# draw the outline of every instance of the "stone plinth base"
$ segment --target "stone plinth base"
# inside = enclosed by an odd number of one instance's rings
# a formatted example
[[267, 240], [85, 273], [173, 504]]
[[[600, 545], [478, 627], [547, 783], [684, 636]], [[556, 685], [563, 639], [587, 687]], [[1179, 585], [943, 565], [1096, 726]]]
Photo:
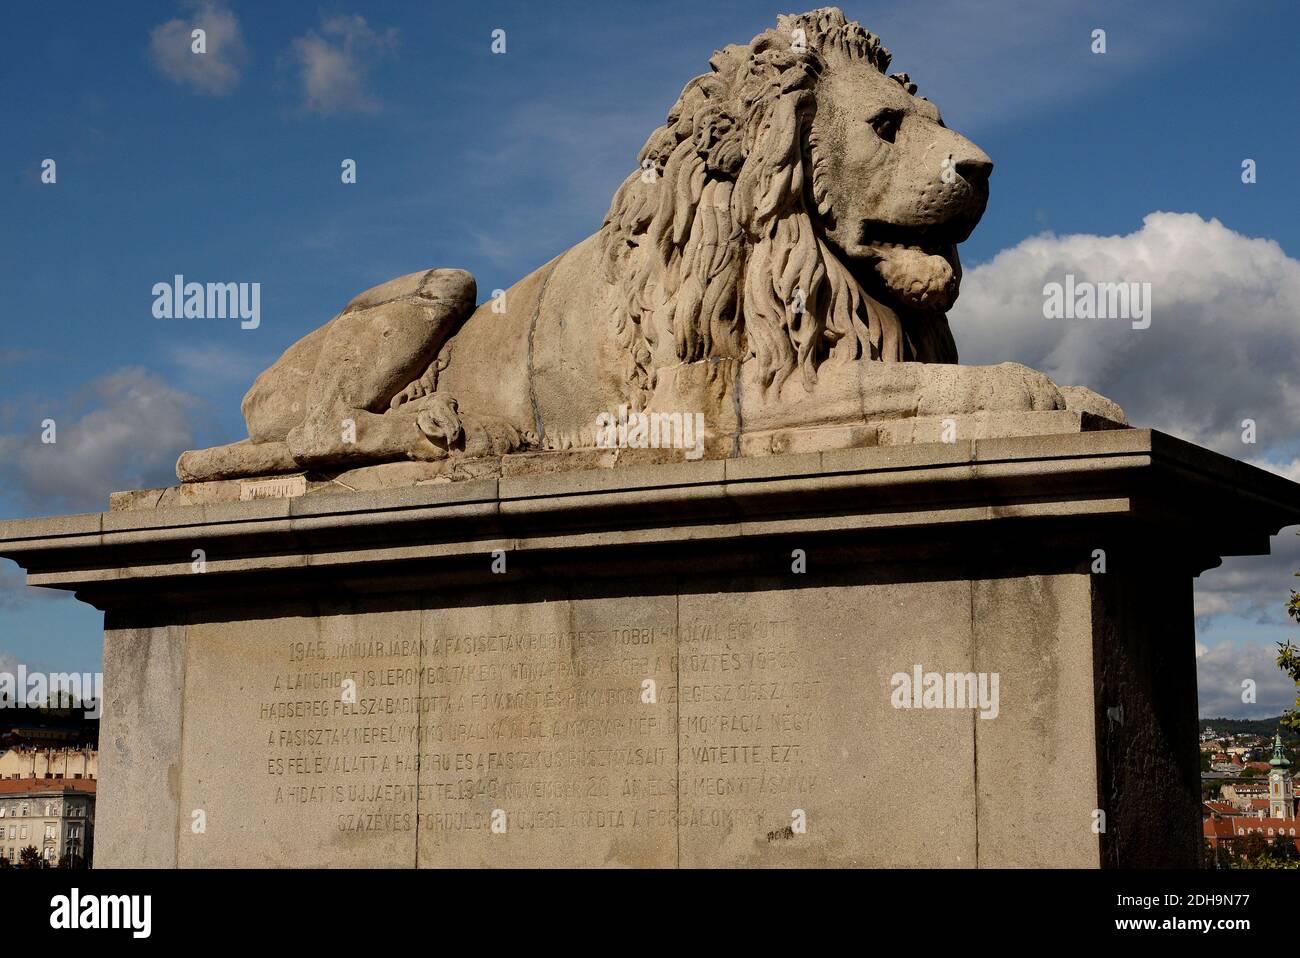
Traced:
[[[470, 480], [511, 479], [577, 471], [594, 471], [679, 463], [688, 455], [676, 448], [595, 448], [562, 450], [538, 450], [472, 459], [456, 458], [430, 462], [403, 461], [247, 478], [188, 482], [172, 487], [115, 492], [110, 498], [110, 511], [167, 508], [294, 496], [309, 498]], [[973, 413], [948, 417], [901, 417], [887, 421], [805, 428], [773, 429], [710, 440], [699, 459], [726, 459], [739, 447], [739, 455], [810, 454], [866, 447], [942, 442], [959, 438], [970, 440], [1021, 437], [1126, 428], [1121, 422], [1084, 411], [1056, 410], [1033, 412]]]
[[1201, 834], [1191, 579], [1224, 555], [1267, 552], [1269, 535], [1300, 518], [1300, 486], [1146, 429], [711, 461], [14, 522], [0, 525], [0, 552], [26, 565], [30, 583], [68, 589], [107, 611], [97, 866], [661, 866], [1094, 867], [1196, 866]]

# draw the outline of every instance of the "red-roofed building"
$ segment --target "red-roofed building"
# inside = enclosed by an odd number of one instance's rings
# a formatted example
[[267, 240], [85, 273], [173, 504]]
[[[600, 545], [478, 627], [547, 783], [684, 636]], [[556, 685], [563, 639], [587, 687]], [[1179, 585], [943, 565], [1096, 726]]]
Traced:
[[1300, 827], [1295, 819], [1277, 819], [1246, 816], [1228, 816], [1220, 817], [1213, 815], [1203, 818], [1203, 835], [1213, 849], [1223, 845], [1234, 847], [1240, 852], [1251, 834], [1258, 834], [1271, 844], [1279, 836], [1290, 839], [1300, 853]]

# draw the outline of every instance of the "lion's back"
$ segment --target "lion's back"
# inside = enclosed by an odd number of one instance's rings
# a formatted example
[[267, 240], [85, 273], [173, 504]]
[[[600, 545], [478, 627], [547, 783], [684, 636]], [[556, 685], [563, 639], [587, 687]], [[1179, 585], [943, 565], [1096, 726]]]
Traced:
[[504, 301], [490, 297], [476, 309], [450, 344], [447, 367], [439, 378], [438, 389], [456, 398], [460, 408], [507, 419], [528, 430], [538, 426], [548, 440], [575, 439], [584, 427], [589, 430], [597, 411], [615, 411], [620, 401], [626, 401], [627, 380], [624, 350], [619, 349], [612, 333], [612, 292], [602, 277], [600, 236], [596, 233], [505, 290]]
[[531, 427], [534, 421], [529, 384], [529, 334], [546, 281], [555, 265], [563, 257], [557, 257], [504, 290], [504, 297], [491, 296], [476, 308], [444, 350], [448, 365], [439, 376], [438, 389], [455, 397], [461, 408], [507, 419], [523, 427]]

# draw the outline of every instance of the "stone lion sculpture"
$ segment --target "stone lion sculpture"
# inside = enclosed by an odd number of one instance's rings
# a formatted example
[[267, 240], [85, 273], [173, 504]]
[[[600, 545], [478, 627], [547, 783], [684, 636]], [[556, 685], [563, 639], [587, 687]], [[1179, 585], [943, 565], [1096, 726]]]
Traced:
[[594, 449], [615, 412], [703, 413], [706, 455], [716, 457], [779, 451], [795, 433], [822, 437], [809, 448], [861, 444], [865, 424], [934, 415], [1083, 409], [1123, 422], [1117, 406], [1083, 389], [1059, 389], [1043, 375], [1021, 366], [961, 367], [946, 315], [958, 294], [961, 272], [956, 246], [969, 236], [985, 209], [993, 163], [977, 146], [949, 128], [905, 74], [887, 74], [892, 56], [879, 39], [833, 8], [779, 18], [776, 28], [714, 54], [709, 72], [690, 81], [615, 195], [601, 230], [476, 308], [475, 279], [463, 270], [436, 269], [404, 276], [358, 295], [336, 318], [299, 341], [255, 381], [242, 404], [249, 440], [181, 455], [177, 472], [184, 481], [219, 479], [391, 461], [497, 456], [525, 449]]

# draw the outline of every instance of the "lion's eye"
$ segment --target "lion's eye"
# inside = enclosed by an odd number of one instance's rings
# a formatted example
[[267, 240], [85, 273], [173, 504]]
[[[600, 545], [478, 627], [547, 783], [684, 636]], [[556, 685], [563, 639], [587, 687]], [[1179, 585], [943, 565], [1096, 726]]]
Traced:
[[893, 143], [897, 134], [902, 115], [895, 111], [883, 111], [871, 120], [870, 124], [877, 135], [886, 142]]

